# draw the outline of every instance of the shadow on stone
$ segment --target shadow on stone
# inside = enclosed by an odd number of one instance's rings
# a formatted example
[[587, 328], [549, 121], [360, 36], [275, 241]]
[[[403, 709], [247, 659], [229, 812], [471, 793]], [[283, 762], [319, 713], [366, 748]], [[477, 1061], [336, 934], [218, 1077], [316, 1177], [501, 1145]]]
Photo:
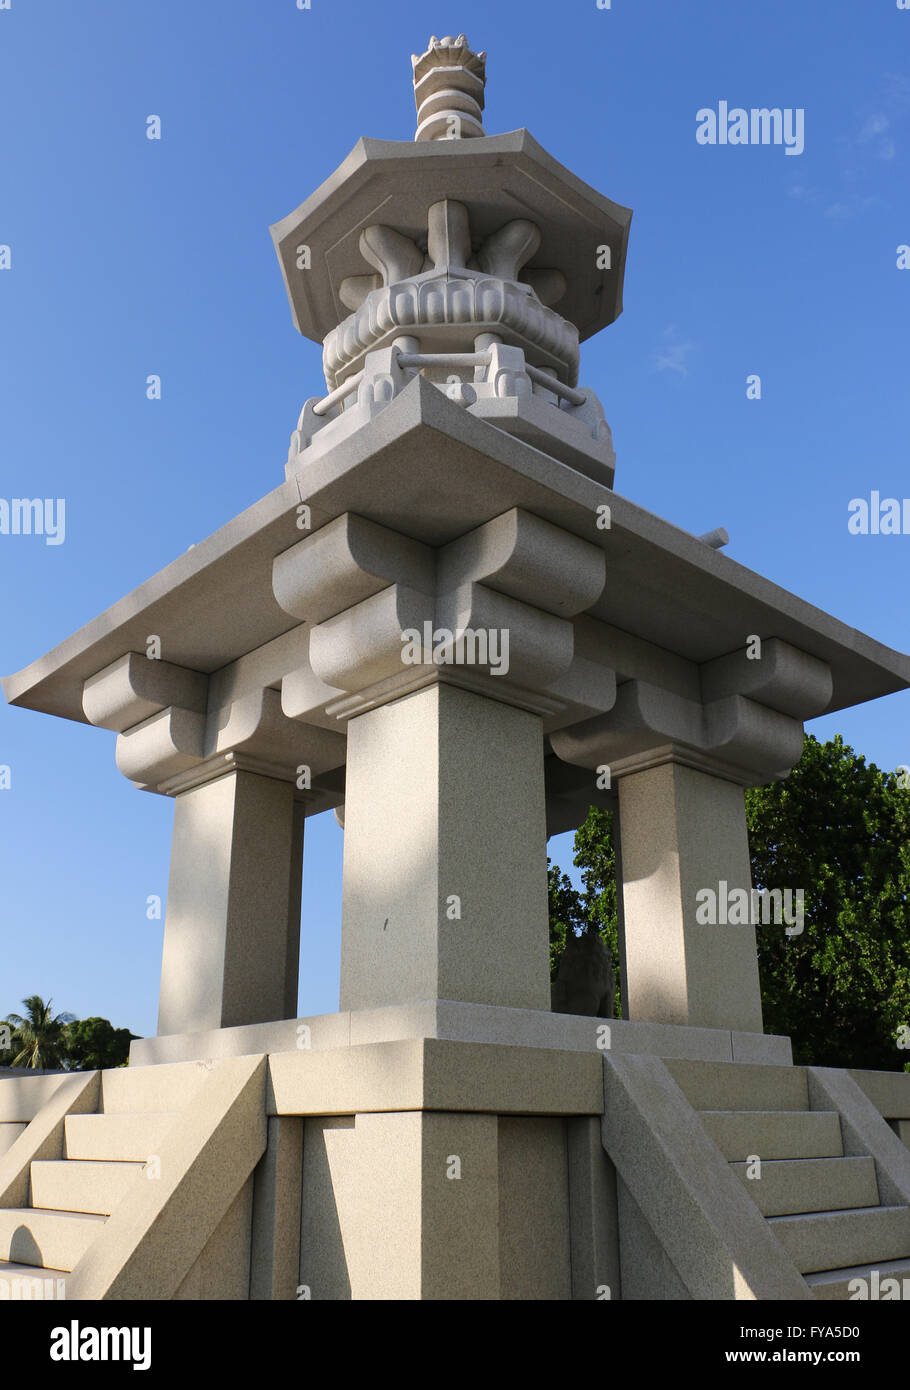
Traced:
[[43, 1267], [43, 1253], [34, 1238], [32, 1231], [25, 1224], [16, 1229], [10, 1241], [10, 1249], [9, 1258], [10, 1262]]

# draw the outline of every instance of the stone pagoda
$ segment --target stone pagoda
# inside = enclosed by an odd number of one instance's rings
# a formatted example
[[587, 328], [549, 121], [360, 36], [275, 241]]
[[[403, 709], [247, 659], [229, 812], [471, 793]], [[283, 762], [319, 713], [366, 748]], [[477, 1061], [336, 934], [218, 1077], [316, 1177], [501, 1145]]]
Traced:
[[[134, 1043], [129, 1073], [29, 1092], [42, 1144], [20, 1135], [0, 1165], [0, 1200], [23, 1226], [41, 1159], [72, 1170], [71, 1131], [85, 1138], [124, 1111], [170, 1113], [174, 1126], [133, 1153], [107, 1148], [121, 1166], [164, 1152], [166, 1183], [135, 1186], [97, 1210], [100, 1230], [45, 1237], [78, 1297], [551, 1298], [817, 1298], [811, 1279], [872, 1258], [910, 1259], [910, 1157], [886, 1120], [910, 1119], [910, 1087], [792, 1066], [789, 1040], [763, 1033], [754, 922], [699, 923], [696, 896], [707, 887], [752, 893], [743, 789], [786, 776], [802, 754], [804, 721], [908, 687], [910, 662], [721, 554], [724, 535], [693, 536], [614, 491], [615, 452], [601, 400], [579, 377], [580, 344], [619, 316], [631, 215], [564, 168], [524, 130], [488, 136], [483, 125], [486, 59], [461, 36], [433, 40], [412, 65], [418, 124], [413, 142], [364, 138], [319, 189], [271, 230], [296, 327], [323, 347], [325, 388], [305, 401], [292, 434], [283, 483], [30, 667], [3, 682], [9, 702], [112, 731], [118, 768], [137, 788], [174, 801], [174, 823], [157, 1037]], [[557, 1014], [550, 1009], [546, 839], [581, 823], [592, 803], [615, 808], [623, 1018]], [[840, 1235], [805, 1257], [803, 1228], [772, 1230], [832, 1197], [778, 1196], [762, 1207], [741, 1182], [741, 1142], [699, 1112], [792, 1111], [794, 1135], [741, 1140], [775, 1160], [862, 1157], [841, 1183], [879, 1182], [851, 1205], [886, 1212], [866, 1241]], [[297, 1019], [301, 877], [306, 818], [332, 808], [345, 828], [340, 1012]], [[834, 1132], [812, 1112], [837, 1115], [850, 1144], [828, 1153]], [[788, 1193], [807, 1177], [774, 1179]]]

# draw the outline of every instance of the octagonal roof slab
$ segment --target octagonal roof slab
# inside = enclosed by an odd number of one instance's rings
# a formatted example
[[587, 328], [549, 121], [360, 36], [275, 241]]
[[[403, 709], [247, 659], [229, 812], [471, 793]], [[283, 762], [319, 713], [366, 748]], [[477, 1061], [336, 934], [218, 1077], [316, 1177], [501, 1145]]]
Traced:
[[[311, 508], [311, 534], [348, 511], [432, 546], [440, 546], [517, 506], [603, 548], [607, 575], [606, 588], [585, 616], [598, 620], [598, 640], [619, 681], [647, 677], [654, 650], [698, 665], [743, 649], [747, 633], [782, 640], [830, 665], [833, 685], [826, 714], [910, 687], [910, 656], [894, 651], [797, 597], [619, 494], [470, 414], [424, 378], [417, 375], [366, 429], [343, 441], [182, 556], [43, 657], [2, 681], [6, 699], [13, 704], [84, 722], [83, 683], [128, 652], [144, 652], [148, 632], [166, 633], [169, 661], [192, 670], [211, 674], [258, 650], [266, 685], [278, 690], [284, 673], [306, 662], [308, 625], [280, 609], [272, 590], [273, 558], [300, 542], [296, 508], [303, 501]], [[603, 504], [611, 507], [612, 528], [599, 531], [592, 521]]]
[[[526, 216], [540, 227], [540, 245], [521, 272], [558, 269], [568, 282], [564, 293], [554, 304], [560, 314], [576, 326], [582, 342], [613, 322], [622, 313], [622, 288], [632, 210], [611, 201], [568, 171], [523, 129], [506, 134], [415, 143], [362, 138], [337, 170], [294, 211], [271, 228], [296, 326], [304, 337], [321, 342], [348, 312], [338, 290], [345, 279], [367, 275], [374, 269], [360, 253], [360, 234], [369, 224], [387, 224], [426, 247], [428, 209], [445, 199], [461, 203], [468, 209], [475, 248], [506, 222]], [[597, 266], [597, 248], [610, 247], [610, 275]], [[298, 268], [299, 248], [304, 245], [310, 250], [310, 268]]]

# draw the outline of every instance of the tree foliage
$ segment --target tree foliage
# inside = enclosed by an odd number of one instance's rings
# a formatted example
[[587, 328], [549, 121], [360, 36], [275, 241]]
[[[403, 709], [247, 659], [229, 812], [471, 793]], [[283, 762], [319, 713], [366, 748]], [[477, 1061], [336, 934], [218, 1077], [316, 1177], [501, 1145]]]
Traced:
[[52, 1000], [45, 1001], [41, 996], [33, 995], [22, 1001], [26, 1014], [11, 1013], [0, 1025], [0, 1041], [5, 1027], [9, 1034], [9, 1047], [0, 1044], [0, 1064], [31, 1069], [85, 1071], [122, 1066], [128, 1063], [129, 1046], [134, 1037], [127, 1029], [115, 1029], [107, 1019], [95, 1017], [78, 1021], [72, 1013], [52, 1014]]
[[788, 780], [745, 793], [754, 886], [802, 888], [806, 894], [804, 931], [791, 937], [773, 925], [757, 927], [765, 1031], [791, 1035], [795, 1062], [872, 1069], [907, 1069], [910, 1017], [910, 791], [900, 786], [898, 777], [869, 764], [838, 736], [824, 744], [809, 735], [800, 761]]
[[65, 1051], [64, 1033], [65, 1026], [74, 1020], [75, 1016], [68, 1013], [52, 1014], [52, 1001], [33, 994], [22, 1001], [26, 1014], [11, 1013], [5, 1021], [11, 1032], [9, 1055], [9, 1065], [34, 1069], [60, 1069]]
[[592, 806], [585, 821], [576, 833], [574, 864], [581, 869], [582, 891], [576, 889], [567, 875], [548, 861], [548, 880], [550, 923], [550, 955], [551, 979], [554, 978], [568, 932], [594, 931], [599, 933], [611, 955], [617, 986], [614, 1017], [621, 1017], [615, 866], [612, 812]]
[[70, 1023], [65, 1030], [65, 1065], [68, 1070], [86, 1071], [124, 1066], [128, 1063], [130, 1043], [135, 1036], [126, 1028], [115, 1029], [107, 1018], [91, 1017]]

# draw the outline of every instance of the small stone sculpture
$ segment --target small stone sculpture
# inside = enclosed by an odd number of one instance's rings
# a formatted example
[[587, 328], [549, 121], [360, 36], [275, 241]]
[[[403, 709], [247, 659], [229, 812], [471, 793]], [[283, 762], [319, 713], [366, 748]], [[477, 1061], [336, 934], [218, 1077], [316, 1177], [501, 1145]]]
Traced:
[[551, 1007], [553, 1012], [607, 1018], [614, 1017], [615, 980], [610, 953], [597, 931], [586, 931], [578, 935], [572, 932], [567, 935], [565, 950], [560, 960], [555, 981], [551, 984]]

